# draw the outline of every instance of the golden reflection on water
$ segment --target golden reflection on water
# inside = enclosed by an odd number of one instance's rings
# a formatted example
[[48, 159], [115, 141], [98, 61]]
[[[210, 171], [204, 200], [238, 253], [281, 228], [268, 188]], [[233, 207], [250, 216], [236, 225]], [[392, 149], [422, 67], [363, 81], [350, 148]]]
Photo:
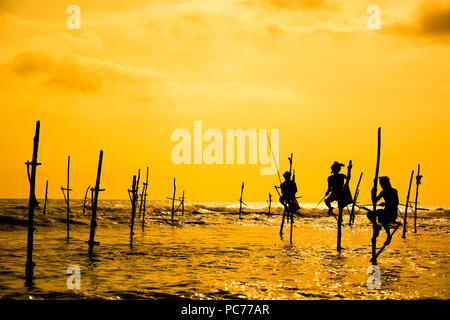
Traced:
[[[25, 254], [24, 228], [1, 229], [0, 238], [2, 274], [0, 278], [0, 296], [24, 299], [66, 299], [89, 298], [118, 299], [173, 299], [183, 298], [206, 299], [397, 299], [450, 298], [449, 232], [447, 219], [420, 220], [421, 232], [417, 234], [408, 233], [406, 239], [401, 239], [399, 232], [379, 259], [381, 274], [381, 290], [369, 290], [366, 285], [370, 254], [370, 228], [363, 217], [358, 217], [355, 227], [343, 227], [342, 253], [336, 252], [336, 222], [329, 218], [298, 218], [294, 226], [293, 246], [289, 244], [288, 227], [283, 241], [278, 235], [280, 216], [268, 217], [252, 214], [240, 220], [234, 215], [186, 215], [175, 227], [165, 221], [165, 216], [149, 217], [145, 231], [137, 227], [133, 249], [129, 249], [129, 229], [127, 224], [99, 224], [96, 239], [102, 243], [94, 249], [94, 257], [90, 259], [87, 252], [88, 225], [72, 225], [72, 238], [68, 244], [64, 239], [64, 227], [40, 227], [35, 236], [35, 287], [28, 291], [24, 288], [22, 279]], [[65, 271], [68, 265], [78, 265], [81, 269], [81, 289], [73, 291], [66, 288], [67, 275]], [[379, 242], [385, 241], [382, 232]]]

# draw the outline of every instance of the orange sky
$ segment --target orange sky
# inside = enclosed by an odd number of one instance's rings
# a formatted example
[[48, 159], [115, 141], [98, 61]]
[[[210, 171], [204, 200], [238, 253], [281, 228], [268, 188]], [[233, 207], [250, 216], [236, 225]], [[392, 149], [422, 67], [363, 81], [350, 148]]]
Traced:
[[[0, 140], [0, 198], [27, 198], [28, 186], [24, 162], [31, 159], [35, 120], [41, 120], [41, 136], [37, 195], [42, 198], [48, 178], [50, 198], [62, 198], [60, 187], [65, 184], [67, 155], [71, 156], [72, 198], [82, 198], [87, 185], [94, 185], [99, 149], [105, 150], [101, 185], [108, 190], [100, 195], [104, 199], [126, 199], [133, 173], [150, 165], [150, 199], [163, 199], [171, 194], [173, 176], [177, 178], [178, 190], [186, 190], [187, 200], [235, 200], [239, 198], [241, 181], [247, 182], [243, 197], [248, 201], [264, 201], [278, 180], [277, 176], [260, 176], [260, 165], [174, 165], [171, 160], [171, 151], [175, 143], [170, 138], [174, 129], [185, 128], [193, 132], [194, 120], [202, 120], [205, 129], [280, 129], [280, 171], [288, 169], [287, 155], [293, 151], [299, 194], [304, 202], [318, 202], [323, 196], [332, 162], [353, 160], [353, 190], [360, 172], [364, 171], [360, 200], [368, 202], [375, 167], [377, 127], [382, 126], [382, 156], [380, 174], [389, 176], [404, 200], [411, 171], [420, 163], [424, 177], [419, 200], [424, 205], [450, 206], [448, 159], [450, 155], [450, 1], [401, 0], [397, 1], [279, 0], [129, 1], [17, 1], [1, 0], [0, 5], [0, 93], [1, 97]], [[75, 3], [81, 8], [82, 30], [68, 30], [66, 7]], [[382, 13], [381, 30], [368, 30], [366, 8], [373, 4], [379, 5]]]

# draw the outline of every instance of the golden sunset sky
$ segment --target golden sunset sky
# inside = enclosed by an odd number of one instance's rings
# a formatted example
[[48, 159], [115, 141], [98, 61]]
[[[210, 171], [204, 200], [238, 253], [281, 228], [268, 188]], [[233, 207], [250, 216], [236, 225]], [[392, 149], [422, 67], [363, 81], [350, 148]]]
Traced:
[[[185, 128], [193, 132], [193, 120], [203, 120], [203, 129], [216, 128], [225, 133], [225, 129], [280, 129], [280, 172], [288, 169], [287, 155], [293, 151], [297, 184], [303, 202], [319, 202], [326, 190], [326, 181], [332, 163], [353, 161], [352, 191], [363, 170], [360, 200], [368, 203], [375, 168], [377, 127], [382, 126], [381, 175], [389, 175], [404, 204], [411, 171], [420, 163], [424, 177], [420, 192], [420, 204], [450, 207], [450, 182], [450, 1], [387, 0], [224, 0], [94, 1], [80, 0], [62, 1], [0, 0], [0, 86], [1, 106], [0, 129], [0, 198], [27, 198], [29, 188], [24, 162], [30, 160], [36, 119], [41, 121], [41, 133], [37, 187], [38, 199], [44, 196], [45, 180], [49, 179], [49, 198], [62, 198], [60, 187], [65, 184], [67, 156], [71, 155], [72, 198], [83, 198], [86, 187], [95, 183], [99, 149], [104, 149], [101, 199], [126, 199], [133, 173], [150, 166], [150, 199], [164, 199], [172, 193], [173, 176], [177, 178], [177, 190], [186, 190], [187, 200], [238, 200], [242, 181], [246, 182], [245, 201], [264, 201], [278, 182], [277, 176], [260, 176], [260, 165], [174, 165], [171, 160], [171, 151], [175, 143], [169, 139], [174, 129]], [[73, 3], [81, 8], [81, 30], [68, 30], [66, 8]], [[371, 4], [381, 7], [381, 30], [370, 30], [366, 27], [367, 9]]]

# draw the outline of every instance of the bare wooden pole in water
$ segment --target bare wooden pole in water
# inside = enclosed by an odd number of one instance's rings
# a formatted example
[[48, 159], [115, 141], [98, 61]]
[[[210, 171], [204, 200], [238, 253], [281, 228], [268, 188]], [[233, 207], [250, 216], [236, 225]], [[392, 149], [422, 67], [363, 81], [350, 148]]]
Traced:
[[242, 201], [243, 195], [244, 183], [243, 181], [241, 188], [240, 202], [239, 215], [240, 220], [242, 217], [242, 209], [243, 199]]
[[183, 189], [181, 201], [182, 211], [182, 216], [184, 216], [184, 204], [185, 196], [185, 192]]
[[70, 156], [68, 156], [67, 176], [67, 184], [66, 188], [62, 187], [61, 188], [63, 194], [66, 202], [66, 210], [67, 214], [66, 218], [67, 232], [67, 240], [69, 240], [69, 229], [70, 219], [69, 221], [70, 215], [70, 191], [72, 191], [72, 189], [70, 189]]
[[414, 233], [417, 233], [417, 209], [418, 199], [419, 185], [421, 184], [421, 180], [422, 176], [420, 174], [420, 164], [418, 164], [418, 169], [416, 179], [416, 189], [415, 202], [414, 221]]
[[[40, 121], [36, 121], [36, 128], [33, 145], [32, 162], [27, 161], [25, 164], [27, 165], [27, 173], [30, 185], [29, 202], [28, 224], [27, 245], [27, 257], [25, 271], [25, 275], [26, 281], [24, 285], [31, 286], [33, 282], [33, 271], [36, 264], [32, 261], [33, 255], [33, 246], [34, 224], [34, 209], [36, 205], [35, 189], [36, 173], [36, 167], [41, 164], [37, 162], [39, 141], [40, 129]], [[31, 173], [29, 168], [31, 165]]]
[[[343, 215], [343, 211], [344, 207], [341, 207], [340, 203], [339, 202], [338, 209], [339, 210], [337, 222], [338, 223], [337, 230], [337, 251], [340, 252], [342, 248], [341, 245], [342, 229]], [[347, 178], [345, 183], [344, 190], [348, 190], [351, 173], [352, 166], [352, 162], [350, 159], [348, 166]]]
[[[146, 181], [143, 186], [143, 193], [141, 197], [142, 216], [142, 228], [144, 229], [145, 220], [146, 204], [147, 193], [148, 185], [148, 179], [149, 167], [147, 167], [146, 172]], [[140, 211], [141, 213], [141, 209], [140, 207]]]
[[92, 210], [90, 232], [89, 239], [87, 242], [89, 245], [89, 254], [92, 255], [93, 251], [94, 245], [99, 245], [99, 242], [95, 241], [95, 232], [97, 224], [96, 221], [97, 207], [98, 199], [98, 195], [100, 191], [104, 191], [104, 189], [100, 189], [100, 181], [102, 165], [103, 155], [103, 150], [100, 150], [98, 166], [96, 181], [94, 192], [93, 201], [91, 205]]
[[[139, 191], [140, 175], [140, 169], [138, 169], [138, 175], [136, 185], [136, 201], [140, 200], [139, 199]], [[139, 212], [139, 218], [140, 216], [140, 210]], [[137, 210], [137, 207], [136, 208]]]
[[268, 208], [268, 216], [270, 216], [271, 212], [271, 206], [272, 198], [271, 193], [269, 193]]
[[294, 243], [293, 242], [292, 240], [293, 234], [293, 224], [294, 212], [291, 212], [290, 215], [290, 244]]
[[357, 200], [359, 193], [359, 188], [360, 184], [363, 174], [363, 172], [361, 172], [357, 185], [357, 186], [355, 190], [354, 199], [352, 205], [349, 222], [350, 227], [354, 222], [355, 216], [355, 208]]
[[174, 219], [175, 208], [175, 204], [176, 188], [176, 181], [174, 177], [174, 181], [173, 183], [174, 187], [173, 192], [172, 203], [171, 218], [172, 223]]
[[[83, 205], [83, 215], [85, 215], [86, 203], [87, 199], [87, 195], [90, 188], [90, 186], [88, 186], [85, 193]], [[92, 203], [91, 204], [92, 206]]]
[[136, 181], [136, 175], [133, 175], [132, 190], [128, 189], [128, 191], [131, 202], [132, 209], [131, 210], [131, 215], [130, 234], [130, 248], [134, 247], [133, 246], [133, 239], [134, 231], [133, 233], [135, 215], [136, 213], [136, 202], [137, 198]]
[[[375, 175], [373, 183], [372, 199], [373, 207], [373, 211], [375, 215], [376, 213], [376, 209], [377, 199], [376, 201], [377, 194], [377, 190], [379, 171], [380, 162], [381, 140], [381, 127], [379, 127], [378, 130], [377, 156]], [[376, 218], [375, 216], [375, 221], [372, 225], [373, 231], [371, 242], [372, 242], [372, 256], [371, 260], [372, 264], [376, 265], [377, 263], [376, 258], [377, 260], [376, 249], [376, 242], [377, 238], [376, 235], [377, 231]]]
[[43, 215], [45, 215], [46, 211], [47, 202], [48, 198], [48, 180], [46, 180], [45, 198], [44, 201]]
[[402, 238], [405, 239], [406, 235], [407, 223], [407, 214], [409, 205], [409, 201], [411, 188], [414, 172], [414, 169], [411, 173], [409, 185], [407, 196], [406, 204], [405, 209], [404, 219], [403, 228]]
[[94, 197], [94, 188], [92, 187], [90, 187], [91, 199], [90, 197], [91, 206], [92, 208], [92, 205]]
[[147, 171], [146, 182], [143, 182], [143, 186], [142, 191], [140, 198], [140, 202], [138, 218], [142, 217], [141, 216], [143, 205], [145, 189], [146, 189], [146, 184], [148, 181], [148, 168], [147, 166]]

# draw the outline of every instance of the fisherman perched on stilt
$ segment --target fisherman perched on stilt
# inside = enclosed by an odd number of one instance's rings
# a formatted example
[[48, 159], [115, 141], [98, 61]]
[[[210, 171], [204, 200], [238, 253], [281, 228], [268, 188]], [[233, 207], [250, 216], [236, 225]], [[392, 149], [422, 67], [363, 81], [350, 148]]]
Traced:
[[291, 180], [291, 175], [289, 171], [286, 171], [283, 175], [285, 181], [280, 184], [281, 194], [280, 198], [279, 199], [280, 203], [284, 206], [287, 207], [287, 212], [289, 213], [293, 213], [299, 209], [299, 207], [298, 203], [296, 199], [297, 187], [295, 181]]
[[352, 203], [352, 197], [350, 191], [348, 187], [348, 183], [351, 177], [351, 171], [352, 165], [351, 161], [349, 162], [348, 171], [347, 175], [340, 173], [341, 167], [344, 167], [346, 165], [334, 161], [331, 167], [332, 175], [328, 177], [328, 188], [324, 196], [327, 197], [324, 202], [329, 209], [328, 211], [328, 215], [331, 216], [333, 212], [333, 208], [330, 202], [337, 201], [338, 203], [338, 207], [340, 211], [346, 206]]
[[378, 209], [374, 212], [366, 208], [362, 208], [368, 211], [367, 216], [369, 220], [373, 223], [375, 227], [374, 232], [374, 236], [377, 238], [382, 227], [377, 223], [380, 223], [386, 231], [387, 237], [385, 244], [387, 245], [391, 242], [392, 236], [390, 232], [389, 225], [391, 223], [395, 223], [400, 224], [396, 222], [398, 210], [399, 201], [398, 197], [398, 193], [396, 189], [392, 188], [389, 177], [385, 176], [383, 177], [379, 177], [379, 182], [382, 190], [378, 196], [376, 194], [376, 190], [372, 188], [372, 201], [376, 203], [383, 198], [384, 202], [378, 205], [385, 207], [382, 209]]
[[[284, 207], [282, 222], [280, 228], [280, 236], [282, 237], [285, 218], [287, 218], [291, 225], [290, 232], [290, 241], [292, 245], [293, 220], [293, 216], [295, 212], [297, 212], [300, 208], [296, 198], [297, 186], [295, 182], [295, 172], [292, 176], [292, 181], [291, 178], [291, 173], [287, 170], [283, 175], [285, 181], [281, 183], [279, 187], [274, 187], [281, 189], [281, 194], [277, 191], [280, 196], [279, 201]], [[292, 159], [292, 155], [290, 159]]]

